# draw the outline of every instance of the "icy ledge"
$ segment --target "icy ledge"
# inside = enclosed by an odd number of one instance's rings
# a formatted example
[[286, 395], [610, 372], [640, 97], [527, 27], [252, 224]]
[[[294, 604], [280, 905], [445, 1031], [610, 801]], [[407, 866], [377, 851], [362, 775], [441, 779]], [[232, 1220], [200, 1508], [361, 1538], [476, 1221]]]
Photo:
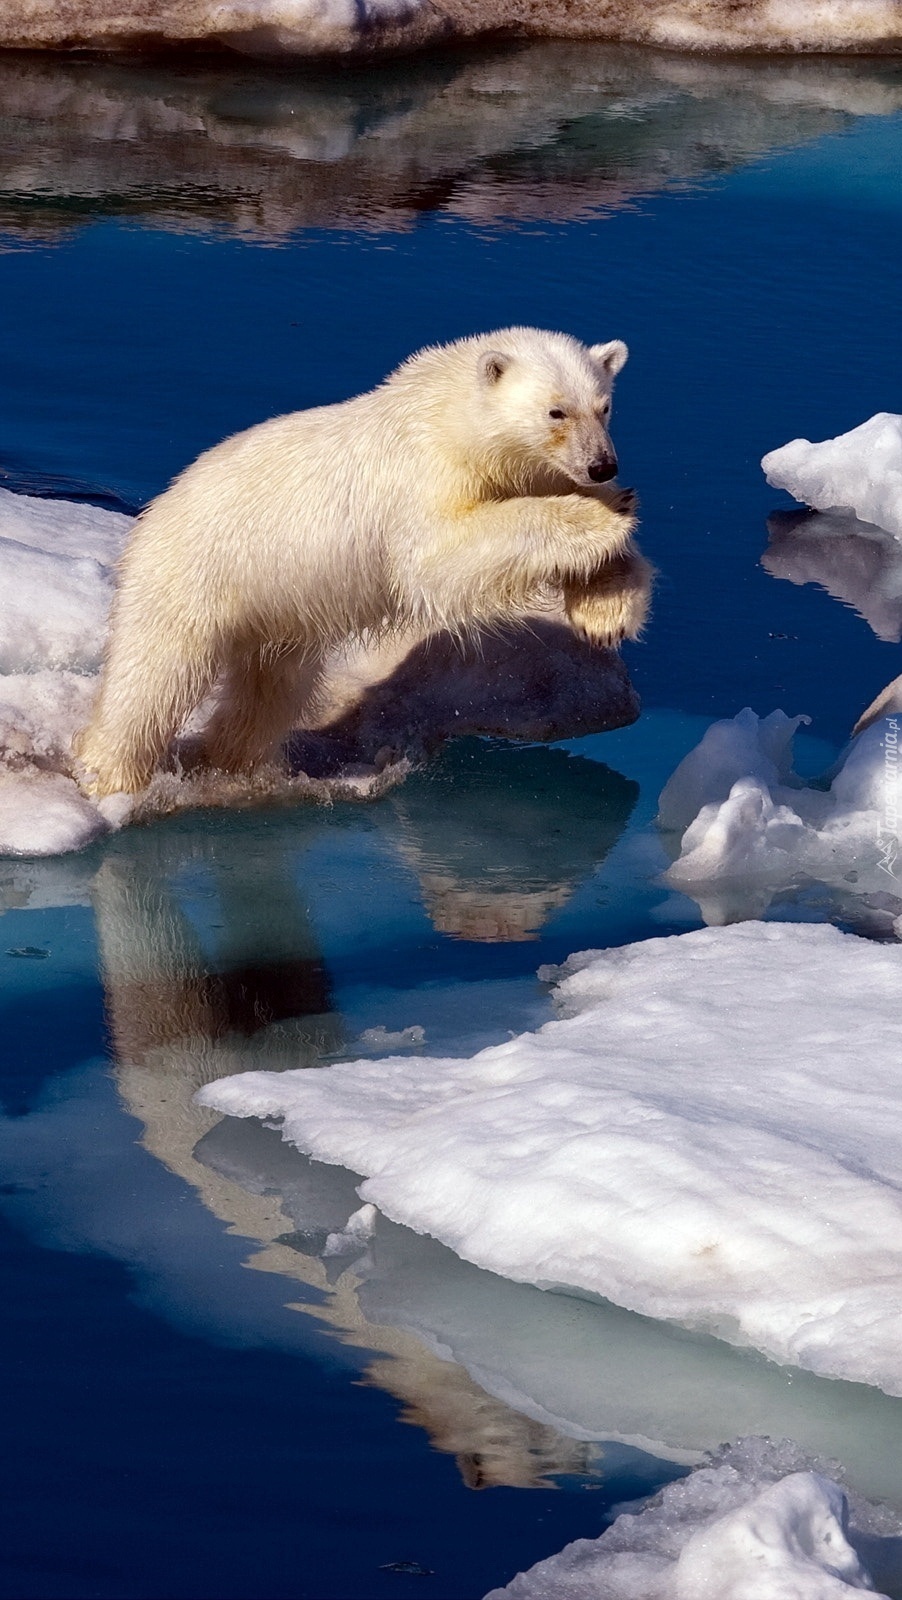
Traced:
[[898, 1581], [900, 1557], [899, 1523], [892, 1515], [846, 1495], [839, 1485], [821, 1472], [806, 1469], [805, 1459], [793, 1444], [750, 1439], [722, 1451], [718, 1459], [666, 1488], [642, 1511], [622, 1514], [599, 1540], [579, 1540], [517, 1577], [506, 1588], [493, 1590], [486, 1600], [656, 1600], [836, 1600], [852, 1591], [874, 1592], [880, 1583]]
[[468, 1260], [517, 1281], [594, 1293], [635, 1311], [756, 1347], [778, 1361], [902, 1392], [898, 1310], [902, 1288], [902, 1005], [902, 947], [872, 944], [826, 926], [750, 923], [573, 956], [558, 975], [557, 1000], [566, 1017], [464, 1060], [396, 1057], [305, 1072], [239, 1074], [201, 1089], [199, 1101], [229, 1115], [283, 1119], [282, 1136], [316, 1158], [366, 1175], [359, 1194], [396, 1221], [437, 1238]]
[[4, 0], [0, 22], [0, 44], [4, 47], [120, 50], [147, 45], [201, 43], [223, 46], [252, 55], [310, 55], [407, 49], [451, 37], [474, 36], [505, 28], [528, 36], [627, 40], [683, 50], [750, 50], [894, 53], [902, 49], [902, 27], [897, 0], [753, 0], [357, 0], [182, 0], [78, 0], [61, 8], [57, 0]]
[[873, 524], [902, 539], [902, 416], [880, 412], [850, 432], [817, 444], [799, 438], [764, 456], [761, 464], [770, 485], [785, 490], [798, 500], [821, 512], [838, 508], [852, 510], [861, 521]]

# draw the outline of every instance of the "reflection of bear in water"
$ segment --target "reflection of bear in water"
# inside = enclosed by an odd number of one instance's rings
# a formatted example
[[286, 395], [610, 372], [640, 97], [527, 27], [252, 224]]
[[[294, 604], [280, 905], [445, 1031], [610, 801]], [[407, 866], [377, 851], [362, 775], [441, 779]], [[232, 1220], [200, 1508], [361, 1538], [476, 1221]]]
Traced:
[[608, 431], [614, 380], [628, 355], [620, 340], [587, 347], [563, 334], [513, 328], [418, 352], [373, 391], [348, 401], [270, 420], [204, 453], [138, 518], [122, 560], [100, 695], [79, 747], [89, 789], [99, 795], [143, 790], [174, 736], [219, 680], [219, 702], [203, 734], [206, 760], [212, 768], [243, 773], [270, 759], [290, 729], [315, 715], [327, 652], [350, 640], [414, 630], [456, 632], [522, 617], [551, 591], [563, 599], [575, 630], [599, 645], [615, 644], [640, 630], [648, 608], [651, 569], [630, 543], [636, 520], [634, 493], [608, 486], [618, 467]]
[[[329, 980], [305, 911], [286, 834], [284, 849], [274, 849], [268, 837], [255, 847], [250, 828], [224, 835], [213, 827], [201, 833], [173, 824], [128, 832], [109, 843], [93, 884], [107, 1010], [117, 1056], [123, 1066], [148, 1066], [189, 1076], [194, 1085], [252, 1065], [299, 1066], [341, 1046], [342, 1033], [332, 1007]], [[215, 907], [205, 935], [192, 918], [191, 877], [201, 876], [203, 904]]]
[[[309, 839], [322, 837], [321, 826], [299, 827], [296, 815], [271, 813], [264, 827], [248, 816], [209, 819], [203, 832], [180, 821], [130, 831], [109, 842], [92, 885], [107, 1009], [116, 1055], [116, 1080], [126, 1106], [144, 1125], [143, 1143], [157, 1159], [199, 1190], [205, 1204], [235, 1232], [262, 1245], [247, 1264], [284, 1275], [289, 1302], [335, 1330], [343, 1342], [366, 1350], [365, 1379], [402, 1400], [405, 1420], [426, 1428], [435, 1447], [453, 1454], [468, 1486], [548, 1487], [549, 1475], [587, 1470], [589, 1447], [514, 1411], [482, 1390], [467, 1372], [402, 1327], [373, 1325], [360, 1305], [358, 1259], [328, 1251], [329, 1235], [340, 1232], [359, 1205], [356, 1176], [309, 1161], [256, 1121], [238, 1124], [194, 1103], [195, 1087], [213, 1077], [244, 1070], [310, 1067], [345, 1044], [340, 1019], [332, 1009], [329, 979], [307, 916], [300, 858]], [[296, 1294], [299, 1282], [317, 1291], [313, 1307]]]
[[595, 870], [622, 833], [638, 797], [638, 785], [603, 766], [556, 749], [533, 747], [524, 749], [468, 740], [454, 743], [425, 773], [414, 775], [390, 801], [400, 823], [400, 848], [420, 881], [428, 914], [439, 932], [471, 940], [498, 942], [530, 940], [551, 914], [567, 902], [577, 885]]

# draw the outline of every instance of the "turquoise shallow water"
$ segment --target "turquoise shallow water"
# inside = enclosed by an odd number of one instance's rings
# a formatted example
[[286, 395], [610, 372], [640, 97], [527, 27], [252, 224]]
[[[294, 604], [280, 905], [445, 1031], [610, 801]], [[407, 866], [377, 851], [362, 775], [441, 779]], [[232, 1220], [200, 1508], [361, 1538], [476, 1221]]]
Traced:
[[[865, 1490], [902, 1500], [892, 1464], [898, 1402], [792, 1374], [614, 1313], [503, 1285], [396, 1229], [378, 1236], [372, 1261], [323, 1262], [323, 1241], [355, 1205], [353, 1179], [299, 1162], [262, 1131], [230, 1131], [192, 1106], [193, 1087], [226, 1071], [307, 1064], [388, 1048], [383, 1035], [418, 1027], [434, 1054], [466, 1052], [548, 1017], [537, 967], [571, 952], [698, 926], [698, 907], [656, 881], [666, 860], [651, 826], [660, 785], [713, 717], [778, 706], [813, 717], [803, 760], [815, 771], [836, 753], [857, 713], [898, 669], [898, 647], [818, 587], [776, 581], [761, 566], [768, 513], [787, 501], [763, 483], [759, 455], [796, 434], [825, 438], [898, 403], [901, 80], [881, 62], [728, 64], [544, 45], [336, 76], [11, 60], [0, 62], [0, 483], [142, 501], [206, 444], [263, 416], [358, 391], [420, 344], [518, 320], [631, 343], [614, 425], [624, 478], [640, 488], [644, 546], [661, 571], [648, 639], [625, 653], [647, 709], [636, 727], [549, 750], [464, 741], [373, 807], [182, 816], [58, 862], [0, 862], [5, 1314], [0, 1335], [12, 1384], [2, 1473], [11, 1519], [3, 1593], [40, 1596], [477, 1595], [574, 1537], [599, 1532], [609, 1509], [681, 1471], [700, 1444], [689, 1418], [708, 1409], [720, 1432], [784, 1429], [845, 1457]], [[661, 1395], [634, 1427], [599, 1398], [618, 1386]], [[849, 916], [810, 897], [774, 907], [776, 916]], [[639, 1353], [620, 1380], [623, 1346]]]

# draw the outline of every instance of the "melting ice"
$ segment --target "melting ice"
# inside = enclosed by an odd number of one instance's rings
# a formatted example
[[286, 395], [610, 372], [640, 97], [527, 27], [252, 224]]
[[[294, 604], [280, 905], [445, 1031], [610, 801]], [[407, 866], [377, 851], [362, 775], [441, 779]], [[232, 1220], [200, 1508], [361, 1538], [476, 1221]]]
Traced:
[[856, 902], [884, 920], [883, 933], [889, 934], [902, 913], [902, 799], [901, 715], [879, 715], [854, 738], [827, 788], [806, 784], [792, 771], [792, 740], [804, 717], [789, 718], [779, 710], [761, 719], [747, 707], [734, 718], [715, 722], [673, 773], [660, 796], [658, 824], [676, 841], [677, 858], [664, 875], [666, 881], [696, 898], [708, 923], [720, 923], [761, 914], [779, 891], [808, 881], [828, 885], [840, 902]]
[[712, 1464], [665, 1488], [645, 1510], [623, 1513], [600, 1539], [577, 1541], [489, 1595], [488, 1600], [662, 1600], [838, 1600], [852, 1590], [873, 1592], [884, 1583], [897, 1583], [902, 1569], [902, 1547], [898, 1520], [848, 1494], [823, 1471], [815, 1471], [794, 1446], [747, 1439], [721, 1452]]
[[567, 1016], [464, 1060], [397, 1057], [306, 1072], [240, 1074], [200, 1090], [201, 1103], [232, 1115], [282, 1119], [283, 1136], [317, 1158], [365, 1174], [360, 1197], [415, 1230], [432, 1234], [467, 1259], [515, 1280], [594, 1293], [630, 1309], [755, 1346], [778, 1361], [902, 1392], [899, 1340], [902, 1091], [899, 1084], [901, 947], [876, 945], [825, 926], [747, 923], [574, 956], [558, 976], [557, 1000]]
[[767, 454], [761, 461], [768, 482], [817, 510], [850, 509], [860, 519], [902, 538], [902, 416], [881, 412], [846, 434], [816, 444], [799, 438]]

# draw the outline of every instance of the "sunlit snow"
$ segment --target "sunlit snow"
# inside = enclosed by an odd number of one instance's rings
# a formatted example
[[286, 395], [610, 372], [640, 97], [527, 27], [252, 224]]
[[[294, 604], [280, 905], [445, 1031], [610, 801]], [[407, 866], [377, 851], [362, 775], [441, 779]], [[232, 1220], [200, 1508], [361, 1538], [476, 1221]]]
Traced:
[[902, 1089], [898, 1069], [902, 1032], [902, 947], [876, 945], [822, 925], [742, 924], [574, 956], [559, 975], [557, 1000], [568, 1016], [463, 1060], [410, 1057], [350, 1063], [315, 1072], [243, 1073], [200, 1090], [201, 1103], [233, 1115], [283, 1119], [283, 1136], [317, 1158], [366, 1175], [359, 1194], [395, 1220], [438, 1238], [467, 1259], [518, 1281], [595, 1293], [634, 1310], [755, 1346], [777, 1360], [902, 1392], [898, 1307], [902, 1284]]
[[761, 464], [769, 483], [792, 494], [798, 500], [820, 511], [842, 508], [853, 511], [858, 518], [902, 538], [902, 416], [880, 412], [850, 432], [816, 444], [799, 438], [765, 455]]
[[897, 1519], [852, 1497], [822, 1471], [811, 1470], [793, 1444], [750, 1439], [723, 1451], [712, 1463], [664, 1489], [647, 1508], [624, 1512], [599, 1540], [581, 1539], [517, 1577], [505, 1588], [493, 1590], [486, 1600], [635, 1600], [839, 1600], [852, 1591], [882, 1592], [881, 1583], [899, 1579], [901, 1543]]
[[658, 825], [676, 841], [677, 858], [665, 874], [666, 881], [696, 898], [708, 923], [719, 923], [761, 913], [778, 890], [807, 880], [831, 885], [846, 895], [886, 907], [888, 915], [902, 912], [902, 763], [900, 752], [901, 716], [879, 716], [853, 740], [828, 786], [806, 785], [792, 770], [792, 736], [805, 717], [789, 718], [779, 710], [760, 720], [748, 707], [734, 718], [715, 722], [675, 771], [660, 796]]

